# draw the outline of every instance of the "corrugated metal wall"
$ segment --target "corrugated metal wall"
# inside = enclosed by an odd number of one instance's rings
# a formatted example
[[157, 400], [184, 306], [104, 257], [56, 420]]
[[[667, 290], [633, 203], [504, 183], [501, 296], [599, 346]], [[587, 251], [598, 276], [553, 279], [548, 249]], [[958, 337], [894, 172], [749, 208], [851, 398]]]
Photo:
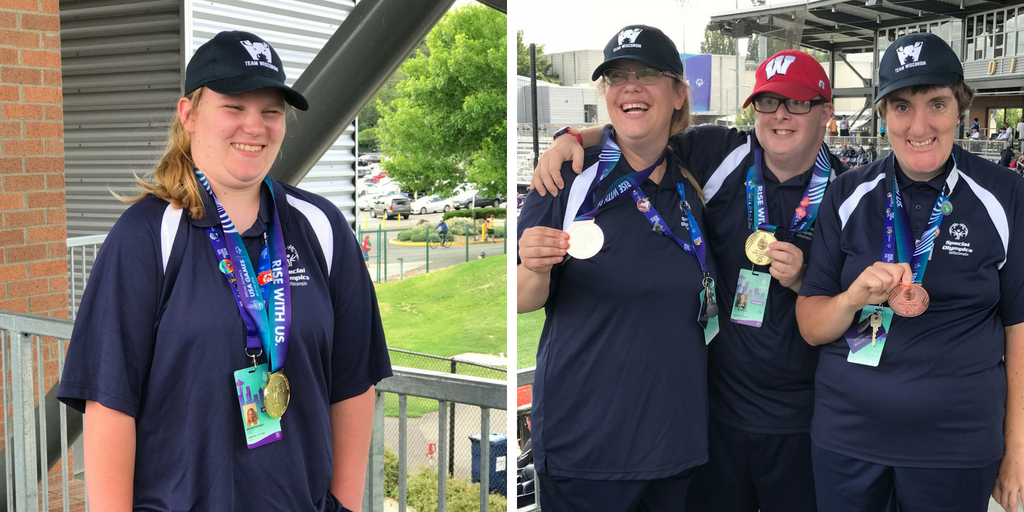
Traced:
[[[110, 195], [110, 189], [128, 194], [135, 190], [133, 173], [146, 174], [161, 155], [177, 99], [181, 96], [182, 76], [186, 60], [197, 47], [221, 30], [236, 29], [252, 31], [271, 42], [282, 58], [289, 80], [292, 84], [351, 11], [355, 2], [327, 0], [221, 1], [164, 0], [142, 1], [119, 0], [60, 0], [68, 224], [68, 237], [106, 233], [126, 207]], [[336, 203], [351, 221], [354, 217], [354, 126], [350, 126], [301, 183], [300, 187], [322, 195]]]
[[132, 192], [133, 172], [143, 174], [150, 169], [162, 151], [174, 105], [180, 96], [181, 42], [180, 0], [159, 0], [146, 2], [87, 0], [61, 0], [60, 5], [63, 79], [68, 237], [106, 233], [126, 206], [110, 195], [111, 189], [125, 193]]

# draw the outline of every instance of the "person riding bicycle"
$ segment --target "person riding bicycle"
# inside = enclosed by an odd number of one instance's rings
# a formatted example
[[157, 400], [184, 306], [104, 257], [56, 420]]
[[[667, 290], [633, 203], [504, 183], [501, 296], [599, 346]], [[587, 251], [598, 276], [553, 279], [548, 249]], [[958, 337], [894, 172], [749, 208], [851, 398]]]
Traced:
[[447, 225], [443, 219], [438, 226], [435, 227], [435, 231], [438, 232], [442, 241], [446, 240], [449, 229]]

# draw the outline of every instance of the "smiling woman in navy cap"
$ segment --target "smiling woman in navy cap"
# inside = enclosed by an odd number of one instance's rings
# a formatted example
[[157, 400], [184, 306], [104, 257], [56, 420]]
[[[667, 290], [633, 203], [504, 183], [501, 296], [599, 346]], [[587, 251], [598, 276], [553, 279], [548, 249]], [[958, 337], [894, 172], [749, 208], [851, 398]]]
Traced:
[[355, 238], [339, 210], [324, 198], [272, 180], [268, 174], [283, 142], [288, 105], [306, 111], [307, 99], [286, 85], [281, 59], [268, 43], [248, 32], [222, 32], [196, 50], [186, 69], [185, 94], [178, 102], [165, 153], [137, 198], [112, 229], [98, 254], [77, 318], [58, 395], [63, 402], [84, 413], [85, 464], [91, 508], [104, 511], [360, 510], [373, 414], [373, 385], [391, 374], [378, 308]]
[[954, 145], [955, 132], [975, 93], [964, 81], [960, 61], [944, 40], [932, 34], [920, 33], [903, 36], [890, 45], [881, 60], [876, 110], [886, 123], [893, 154], [840, 176], [826, 191], [796, 312], [802, 334], [811, 345], [822, 345], [816, 379], [812, 454], [819, 511], [887, 511], [897, 502], [901, 511], [985, 511], [999, 473], [995, 496], [1009, 510], [1015, 510], [1020, 485], [1022, 390], [1024, 371], [1024, 256], [1024, 209], [1021, 205], [1024, 183], [1018, 176]]
[[545, 308], [546, 319], [538, 351], [532, 420], [533, 446], [542, 508], [561, 512], [588, 511], [678, 510], [684, 505], [694, 467], [707, 461], [707, 403], [706, 342], [717, 333], [717, 304], [701, 298], [714, 298], [711, 259], [703, 239], [703, 203], [692, 178], [667, 147], [668, 137], [687, 128], [689, 120], [688, 86], [682, 81], [682, 65], [674, 44], [660, 30], [646, 26], [626, 26], [605, 47], [605, 60], [592, 74], [605, 97], [612, 123], [604, 132], [601, 145], [585, 153], [586, 172], [577, 177], [568, 164], [561, 169], [570, 193], [543, 197], [531, 191], [519, 218], [518, 282], [517, 297], [519, 313]]

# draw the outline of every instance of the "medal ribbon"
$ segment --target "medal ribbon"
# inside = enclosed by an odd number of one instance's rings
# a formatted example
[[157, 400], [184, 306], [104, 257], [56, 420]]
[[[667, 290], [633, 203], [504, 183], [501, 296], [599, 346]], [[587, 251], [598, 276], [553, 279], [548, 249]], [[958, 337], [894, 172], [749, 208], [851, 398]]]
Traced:
[[[219, 261], [221, 269], [233, 290], [243, 320], [247, 330], [246, 348], [255, 350], [261, 348], [267, 354], [272, 373], [283, 369], [289, 345], [291, 316], [290, 284], [287, 256], [279, 214], [272, 198], [271, 205], [273, 219], [264, 235], [264, 245], [261, 251], [258, 272], [254, 270], [241, 237], [211, 188], [205, 176], [199, 169], [195, 168], [196, 177], [215, 201], [221, 225], [207, 228], [207, 233]], [[274, 193], [269, 176], [265, 179], [273, 199]]]
[[[788, 242], [796, 233], [806, 231], [813, 223], [815, 219], [826, 188], [831, 171], [831, 161], [828, 147], [823, 143], [820, 148], [816, 159], [812, 176], [790, 223], [788, 235], [784, 241]], [[766, 208], [765, 186], [762, 169], [763, 161], [763, 149], [759, 146], [755, 146], [754, 153], [754, 163], [748, 170], [746, 185], [747, 191], [748, 227], [752, 233], [756, 229], [769, 231], [774, 234], [778, 226], [769, 224]]]
[[920, 240], [915, 243], [910, 225], [909, 216], [904, 207], [895, 171], [892, 180], [893, 185], [892, 192], [887, 195], [882, 261], [895, 264], [897, 255], [900, 261], [908, 262], [912, 271], [912, 283], [921, 283], [937, 237], [943, 216], [941, 211], [943, 203], [947, 201], [958, 178], [958, 170], [956, 164], [955, 155], [951, 154], [954, 164], [932, 209], [927, 227]]
[[[660, 158], [651, 166], [641, 171], [625, 175], [615, 180], [608, 189], [605, 195], [596, 206], [592, 207], [594, 196], [593, 191], [587, 195], [579, 210], [587, 213], [577, 213], [574, 221], [593, 220], [600, 208], [626, 196], [625, 193], [634, 189], [651, 175], [655, 169], [666, 159], [663, 153]], [[617, 164], [621, 157], [621, 150], [613, 139], [611, 130], [606, 130], [603, 134], [604, 144], [599, 159], [599, 164], [594, 189], [600, 184]]]

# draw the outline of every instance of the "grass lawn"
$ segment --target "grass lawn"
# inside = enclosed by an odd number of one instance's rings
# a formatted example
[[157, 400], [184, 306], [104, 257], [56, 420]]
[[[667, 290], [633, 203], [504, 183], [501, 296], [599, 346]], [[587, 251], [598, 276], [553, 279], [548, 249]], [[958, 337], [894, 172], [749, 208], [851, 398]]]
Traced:
[[[452, 356], [467, 352], [491, 354], [505, 353], [507, 344], [506, 299], [506, 255], [501, 255], [455, 265], [400, 281], [375, 285], [388, 347], [444, 356]], [[450, 362], [391, 352], [392, 365], [446, 372], [450, 371]], [[408, 417], [419, 417], [428, 412], [437, 411], [437, 401], [410, 397], [408, 401]], [[468, 365], [461, 364], [456, 367], [457, 373], [492, 378], [505, 378], [492, 371]], [[397, 417], [398, 397], [388, 393], [385, 400], [386, 416]]]
[[541, 309], [530, 313], [522, 314], [517, 315], [517, 368], [522, 369], [532, 367], [536, 365], [536, 354], [539, 341], [545, 319], [545, 311]]

